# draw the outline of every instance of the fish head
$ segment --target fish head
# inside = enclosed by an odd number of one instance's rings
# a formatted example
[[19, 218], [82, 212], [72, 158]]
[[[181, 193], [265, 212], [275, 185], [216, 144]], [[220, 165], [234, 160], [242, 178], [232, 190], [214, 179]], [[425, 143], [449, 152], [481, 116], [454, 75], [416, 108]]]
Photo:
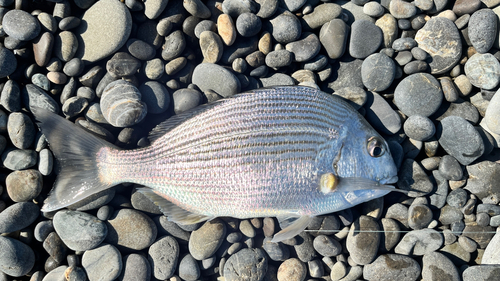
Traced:
[[397, 169], [387, 143], [382, 136], [373, 129], [360, 115], [358, 121], [344, 125], [344, 136], [341, 147], [337, 156], [333, 161], [333, 171], [332, 175], [323, 175], [320, 184], [320, 188], [323, 192], [323, 201], [321, 213], [329, 213], [339, 211], [373, 199], [381, 197], [392, 191], [400, 191], [389, 185], [397, 182]]

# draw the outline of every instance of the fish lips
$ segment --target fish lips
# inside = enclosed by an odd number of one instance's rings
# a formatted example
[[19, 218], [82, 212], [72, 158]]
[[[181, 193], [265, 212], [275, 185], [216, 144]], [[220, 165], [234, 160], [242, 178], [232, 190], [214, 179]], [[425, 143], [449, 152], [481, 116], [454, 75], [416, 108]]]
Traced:
[[380, 180], [379, 183], [384, 185], [389, 184], [393, 184], [397, 182], [398, 180], [398, 176], [394, 176], [386, 178]]

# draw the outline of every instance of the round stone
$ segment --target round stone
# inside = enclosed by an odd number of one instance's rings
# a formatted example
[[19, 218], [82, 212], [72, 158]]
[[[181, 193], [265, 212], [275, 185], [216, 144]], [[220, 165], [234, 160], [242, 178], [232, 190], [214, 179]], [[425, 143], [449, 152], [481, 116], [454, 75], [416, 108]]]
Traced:
[[407, 136], [415, 140], [421, 141], [425, 141], [429, 139], [434, 135], [435, 131], [435, 127], [433, 122], [429, 118], [419, 115], [412, 115], [405, 121], [404, 126], [404, 131]]
[[352, 57], [360, 59], [363, 59], [374, 53], [380, 46], [382, 42], [383, 38], [382, 30], [378, 26], [371, 22], [366, 20], [357, 20], [352, 24], [351, 29], [351, 34], [349, 46], [349, 52]]
[[441, 159], [439, 165], [439, 170], [441, 174], [445, 179], [449, 180], [453, 180], [457, 181], [462, 179], [463, 173], [462, 168], [456, 159], [452, 156], [448, 155], [444, 155]]
[[186, 254], [181, 260], [179, 264], [179, 277], [187, 281], [197, 281], [201, 274], [199, 266], [197, 261], [189, 254]]
[[200, 38], [201, 33], [205, 31], [211, 31], [216, 33], [217, 31], [217, 27], [216, 23], [210, 20], [203, 20], [197, 24], [194, 30], [194, 35], [198, 38]]
[[292, 53], [287, 50], [278, 50], [270, 52], [266, 57], [265, 60], [267, 66], [274, 68], [278, 68], [290, 65], [292, 63], [292, 59], [293, 59]]
[[4, 32], [11, 37], [23, 41], [29, 41], [33, 39], [39, 35], [41, 28], [39, 21], [37, 19], [27, 12], [19, 9], [14, 9], [5, 13], [4, 17], [3, 15], [2, 25]]
[[468, 25], [468, 33], [469, 39], [475, 49], [479, 53], [485, 53], [489, 51], [493, 46], [495, 39], [498, 34], [497, 27], [497, 15], [490, 9], [485, 8], [477, 11], [472, 14], [469, 20]]
[[484, 151], [484, 143], [479, 133], [468, 121], [461, 117], [455, 116], [449, 116], [440, 121], [437, 131], [436, 136], [440, 144], [447, 153], [454, 157], [463, 165], [467, 165], [471, 163], [482, 155]]
[[435, 252], [431, 253], [425, 254], [422, 260], [422, 278], [426, 280], [430, 280], [446, 276], [452, 280], [461, 280], [461, 276], [458, 271], [454, 263], [443, 254], [439, 252]]
[[301, 32], [301, 25], [299, 21], [295, 15], [285, 10], [281, 13], [273, 17], [269, 22], [271, 26], [271, 33], [273, 38], [279, 43], [285, 44], [296, 40], [300, 38]]
[[370, 91], [376, 91], [378, 92], [386, 90], [392, 83], [395, 77], [396, 67], [394, 61], [386, 55], [379, 53], [368, 56], [364, 61], [361, 68], [361, 76], [364, 84], [366, 88]]
[[340, 243], [336, 240], [331, 238], [331, 237], [324, 235], [320, 235], [316, 237], [315, 237], [313, 241], [313, 246], [316, 251], [321, 255], [325, 257], [334, 257], [340, 254], [342, 250], [342, 247]]
[[411, 205], [409, 209], [408, 210], [408, 222], [409, 226], [413, 229], [422, 229], [428, 227], [429, 223], [432, 221], [433, 217], [432, 211], [431, 210], [428, 206], [424, 205]]
[[313, 30], [318, 28], [322, 26], [326, 23], [334, 19], [339, 17], [342, 11], [342, 7], [335, 3], [326, 3], [316, 6], [311, 13], [307, 14], [302, 17], [302, 24], [305, 30]]
[[433, 114], [440, 107], [443, 97], [440, 84], [432, 75], [425, 73], [416, 73], [404, 78], [397, 86], [394, 92], [394, 100], [397, 107], [407, 116], [420, 115], [427, 117]]
[[151, 266], [148, 261], [147, 258], [139, 254], [134, 253], [123, 257], [123, 269], [118, 279], [119, 280], [127, 281], [138, 280], [150, 280], [151, 276]]
[[230, 71], [218, 65], [209, 63], [203, 63], [196, 66], [193, 72], [192, 79], [192, 83], [197, 85], [202, 91], [212, 90], [218, 94], [224, 97], [228, 97], [233, 95], [239, 92], [241, 87], [240, 83], [236, 76]]
[[198, 260], [203, 260], [213, 255], [218, 249], [222, 244], [225, 238], [226, 230], [225, 224], [219, 219], [215, 219], [205, 223], [198, 229], [192, 232], [189, 241], [189, 251], [194, 258]]
[[383, 6], [381, 5], [377, 2], [372, 1], [367, 3], [363, 6], [363, 12], [368, 15], [372, 17], [376, 17], [377, 18], [383, 15], [385, 11]]
[[0, 256], [0, 271], [10, 276], [15, 277], [20, 277], [27, 274], [33, 267], [35, 263], [35, 255], [32, 249], [27, 245], [15, 239], [8, 237], [0, 236], [0, 251], [3, 253]]
[[132, 18], [128, 9], [122, 2], [113, 0], [96, 1], [90, 8], [86, 10], [82, 17], [82, 21], [87, 24], [82, 24], [75, 30], [78, 40], [79, 47], [75, 56], [79, 58], [83, 61], [91, 63], [96, 62], [114, 53], [124, 45], [128, 39], [132, 29]]
[[492, 90], [499, 84], [500, 80], [500, 64], [496, 58], [491, 54], [487, 53], [485, 54], [481, 54], [477, 53], [468, 59], [466, 63], [464, 69], [465, 73], [471, 84], [479, 88], [488, 90]]
[[155, 81], [149, 81], [139, 86], [138, 90], [141, 92], [142, 97], [141, 99], [147, 104], [148, 113], [155, 114], [159, 114], [165, 112], [168, 108], [170, 104], [170, 95], [166, 87], [160, 83]]
[[305, 264], [299, 260], [295, 258], [290, 259], [286, 260], [279, 266], [277, 276], [278, 281], [304, 281], [307, 274], [307, 269]]
[[30, 147], [34, 140], [36, 133], [35, 127], [33, 123], [29, 117], [25, 114], [20, 112], [14, 112], [9, 115], [7, 125], [7, 129], [9, 137], [12, 142], [14, 146], [20, 149], [26, 149]]
[[67, 247], [75, 251], [84, 251], [92, 249], [96, 247], [104, 241], [108, 232], [105, 223], [99, 220], [95, 217], [89, 214], [83, 212], [66, 210], [63, 210], [56, 213], [53, 219], [54, 228], [61, 239]]
[[38, 217], [40, 213], [40, 208], [35, 204], [31, 202], [19, 202], [11, 205], [5, 209], [0, 213], [0, 233], [8, 233], [17, 231], [27, 227], [33, 223]]
[[412, 3], [400, 0], [395, 0], [390, 2], [389, 6], [389, 10], [392, 16], [393, 15], [395, 18], [400, 19], [406, 19], [410, 18], [416, 14], [417, 10], [414, 4], [415, 3]]
[[122, 270], [123, 266], [122, 261], [122, 257], [118, 249], [111, 245], [107, 244], [101, 244], [101, 246], [90, 250], [85, 251], [82, 257], [81, 263], [87, 274], [89, 280], [93, 280], [110, 281], [115, 280], [120, 274]]
[[239, 34], [244, 37], [250, 37], [255, 35], [259, 33], [261, 29], [262, 25], [260, 18], [255, 15], [256, 14], [250, 13], [244, 13], [239, 15], [236, 21], [236, 28]]
[[153, 59], [156, 53], [156, 50], [149, 44], [143, 41], [138, 39], [132, 38], [133, 39], [129, 39], [126, 43], [126, 47], [129, 53], [136, 58], [140, 60], [145, 61]]
[[17, 62], [16, 58], [12, 52], [12, 51], [2, 46], [0, 46], [0, 78], [4, 78], [10, 75], [16, 70], [17, 66]]
[[177, 114], [184, 112], [197, 106], [201, 103], [202, 97], [201, 93], [196, 90], [187, 88], [183, 88], [178, 90], [174, 92], [172, 98], [174, 106], [174, 112]]
[[420, 48], [427, 52], [432, 58], [432, 60], [429, 64], [432, 74], [442, 74], [452, 69], [459, 61], [462, 55], [462, 42], [461, 36], [455, 24], [449, 19], [442, 17], [432, 17], [424, 26], [424, 27], [418, 30], [415, 36], [419, 48]]
[[268, 266], [268, 259], [265, 253], [262, 249], [256, 248], [245, 248], [230, 256], [225, 263], [223, 268], [224, 276], [227, 280], [246, 280], [253, 281], [262, 280], [267, 272]]
[[419, 263], [412, 258], [408, 256], [395, 254], [386, 254], [379, 256], [373, 263], [363, 266], [363, 277], [367, 280], [386, 280], [390, 279], [399, 280], [417, 280], [420, 274], [421, 270]]
[[171, 236], [166, 236], [159, 239], [154, 243], [151, 246], [148, 251], [148, 258], [149, 262], [152, 266], [153, 275], [156, 279], [165, 280], [171, 277], [174, 273], [176, 269], [179, 257], [179, 246], [177, 240]]
[[117, 246], [125, 250], [141, 250], [147, 248], [155, 241], [157, 234], [157, 229], [152, 219], [141, 212], [131, 209], [120, 209], [113, 214], [113, 215], [106, 223], [108, 230], [108, 234], [106, 237], [106, 242]]
[[11, 199], [15, 202], [25, 202], [30, 201], [36, 198], [40, 193], [43, 186], [42, 177], [41, 173], [39, 171], [31, 169], [26, 170], [16, 171], [9, 174], [5, 180], [6, 188], [8, 194]]
[[284, 48], [294, 55], [294, 61], [299, 62], [303, 62], [308, 61], [314, 57], [319, 53], [321, 47], [320, 42], [317, 36], [313, 33], [303, 33], [300, 40], [289, 43]]
[[57, 58], [64, 62], [70, 61], [75, 55], [78, 50], [80, 42], [78, 41], [76, 36], [70, 31], [63, 31], [55, 36], [54, 45], [54, 53]]
[[217, 63], [221, 59], [223, 52], [223, 44], [221, 38], [215, 32], [209, 31], [203, 31], [200, 35], [200, 39], [199, 41], [200, 47], [204, 60], [204, 62], [209, 63]]

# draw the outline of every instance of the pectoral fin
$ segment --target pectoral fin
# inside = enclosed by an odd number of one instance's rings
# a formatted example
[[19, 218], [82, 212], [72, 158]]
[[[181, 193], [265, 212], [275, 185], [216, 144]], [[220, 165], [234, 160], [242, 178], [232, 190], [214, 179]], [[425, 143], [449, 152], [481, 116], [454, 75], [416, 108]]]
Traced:
[[213, 217], [206, 216], [190, 212], [180, 207], [169, 201], [163, 197], [155, 193], [152, 189], [144, 187], [145, 188], [136, 188], [140, 193], [144, 195], [156, 205], [157, 205], [164, 214], [170, 220], [176, 223], [184, 225], [194, 224], [200, 222], [208, 220], [213, 219]]
[[282, 230], [276, 234], [274, 236], [271, 242], [278, 242], [295, 237], [297, 235], [301, 232], [308, 226], [311, 221], [313, 217], [309, 216], [302, 216], [298, 217], [292, 215], [288, 216], [277, 217]]

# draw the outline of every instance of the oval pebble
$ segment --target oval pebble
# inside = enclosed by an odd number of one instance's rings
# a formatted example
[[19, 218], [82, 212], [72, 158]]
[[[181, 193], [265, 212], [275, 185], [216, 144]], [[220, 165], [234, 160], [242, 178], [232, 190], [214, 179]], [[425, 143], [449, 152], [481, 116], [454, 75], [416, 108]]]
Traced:
[[307, 269], [305, 264], [299, 260], [295, 258], [290, 259], [286, 260], [279, 266], [277, 276], [278, 281], [304, 281], [306, 277], [307, 273]]
[[112, 217], [107, 220], [106, 224], [108, 231], [105, 241], [118, 247], [126, 251], [137, 250], [141, 250], [150, 246], [155, 240], [157, 236], [157, 228], [152, 219], [147, 216], [143, 213], [132, 209], [122, 209], [115, 211]]
[[391, 135], [396, 133], [402, 128], [401, 119], [396, 111], [393, 110], [390, 105], [383, 97], [378, 94], [374, 92], [370, 92], [366, 94], [367, 98], [363, 108], [366, 110], [365, 118], [373, 127], [382, 132]]
[[5, 33], [11, 37], [23, 41], [29, 41], [33, 39], [39, 35], [41, 28], [39, 21], [27, 12], [19, 9], [14, 9], [7, 12], [3, 15], [2, 26]]
[[150, 280], [151, 276], [151, 266], [148, 261], [147, 258], [142, 255], [134, 253], [123, 257], [123, 269], [118, 279], [123, 281], [144, 280]]
[[209, 31], [203, 31], [200, 35], [200, 46], [204, 60], [204, 62], [209, 63], [217, 63], [221, 59], [223, 52], [223, 44], [221, 38], [215, 32]]
[[176, 270], [179, 257], [179, 246], [177, 240], [170, 236], [166, 236], [159, 239], [149, 247], [148, 254], [148, 261], [152, 266], [153, 276], [158, 279], [165, 280], [169, 278], [173, 275]]
[[95, 248], [104, 241], [108, 232], [105, 223], [99, 220], [95, 217], [87, 213], [76, 211], [63, 210], [56, 213], [53, 219], [54, 228], [63, 242], [69, 248], [75, 251], [86, 251]]
[[141, 101], [141, 92], [132, 84], [124, 80], [116, 80], [116, 81], [109, 83], [104, 90], [101, 97], [101, 109], [104, 117], [109, 123], [116, 127], [128, 127], [136, 124], [143, 120], [147, 113], [147, 107], [145, 103]]
[[203, 260], [213, 255], [219, 248], [224, 240], [226, 232], [226, 227], [222, 220], [218, 219], [216, 219], [206, 222], [198, 229], [192, 232], [190, 237], [188, 246], [190, 254], [197, 260]]
[[275, 16], [268, 21], [271, 26], [271, 33], [273, 38], [279, 43], [284, 44], [295, 41], [295, 40], [299, 39], [302, 30], [301, 25], [299, 21], [295, 15], [285, 10], [281, 13]]
[[20, 149], [8, 148], [2, 152], [1, 158], [3, 166], [11, 170], [21, 170], [35, 166], [37, 159], [37, 155], [35, 151], [26, 149], [24, 150]]
[[379, 247], [381, 233], [378, 232], [379, 226], [373, 217], [365, 216], [361, 216], [356, 222], [352, 224], [346, 241], [346, 247], [356, 264], [365, 265], [370, 263], [374, 260]]
[[35, 204], [31, 202], [19, 202], [11, 205], [1, 212], [0, 213], [0, 233], [8, 233], [20, 230], [30, 225], [38, 218], [40, 211], [39, 207]]
[[394, 94], [394, 101], [397, 107], [407, 116], [420, 115], [427, 117], [437, 111], [442, 102], [443, 96], [439, 82], [432, 75], [425, 73], [416, 73], [404, 78], [396, 87]]
[[433, 122], [429, 118], [419, 115], [412, 115], [405, 121], [404, 126], [404, 131], [407, 136], [415, 140], [421, 141], [425, 141], [429, 139], [434, 135], [435, 131], [435, 127]]
[[241, 13], [236, 20], [236, 28], [239, 34], [244, 37], [250, 37], [255, 35], [259, 33], [261, 29], [262, 25], [261, 21], [259, 17], [252, 13]]
[[334, 257], [340, 254], [342, 250], [342, 247], [340, 243], [336, 240], [331, 238], [331, 237], [324, 235], [320, 235], [316, 237], [315, 237], [313, 241], [313, 245], [315, 250], [321, 255], [325, 257]]
[[470, 17], [468, 24], [468, 33], [469, 39], [475, 49], [479, 53], [486, 53], [492, 48], [495, 41], [495, 37], [498, 35], [497, 24], [497, 16], [493, 10], [489, 9], [480, 9], [482, 10], [475, 11]]
[[342, 11], [342, 7], [335, 3], [325, 3], [315, 7], [311, 13], [307, 14], [302, 17], [302, 25], [305, 30], [311, 30], [316, 29], [322, 26], [326, 23], [336, 18], [340, 15]]
[[371, 22], [367, 20], [356, 20], [351, 26], [351, 33], [349, 47], [349, 52], [352, 57], [360, 59], [363, 59], [374, 53], [377, 49], [381, 46], [383, 38], [382, 30], [378, 26]]
[[500, 82], [500, 64], [496, 58], [491, 54], [487, 53], [485, 54], [481, 54], [477, 53], [468, 59], [465, 65], [464, 69], [465, 73], [471, 84], [477, 87], [482, 89], [491, 90], [495, 88]]
[[5, 180], [6, 188], [8, 194], [11, 199], [15, 202], [23, 202], [30, 201], [36, 198], [40, 193], [42, 189], [43, 185], [42, 174], [37, 170], [29, 169], [27, 170], [15, 171], [9, 174]]
[[36, 133], [34, 125], [30, 118], [26, 114], [19, 112], [14, 112], [9, 115], [7, 125], [7, 129], [10, 139], [14, 145], [16, 147], [20, 149], [26, 149], [30, 147], [34, 140]]
[[467, 165], [471, 163], [482, 155], [484, 151], [484, 143], [479, 133], [468, 121], [461, 117], [455, 116], [448, 116], [442, 120], [438, 126], [436, 136], [440, 144], [447, 153], [454, 157], [463, 165]]
[[240, 92], [241, 86], [239, 81], [235, 75], [230, 71], [218, 65], [210, 63], [202, 63], [195, 67], [192, 78], [192, 83], [197, 85], [202, 91], [212, 90], [218, 94], [224, 97], [228, 97]]
[[230, 256], [224, 264], [223, 273], [226, 280], [231, 281], [241, 280], [256, 281], [263, 279], [268, 268], [268, 259], [265, 253], [262, 249], [256, 248], [245, 248]]
[[493, 96], [489, 103], [485, 113], [483, 121], [487, 125], [488, 129], [492, 131], [493, 133], [500, 134], [500, 96], [499, 91], [497, 91]]
[[143, 100], [147, 107], [148, 113], [155, 114], [159, 114], [165, 112], [168, 108], [170, 104], [170, 95], [166, 87], [160, 83], [155, 81], [149, 81], [145, 83], [140, 85], [138, 89], [141, 94]]
[[422, 261], [422, 278], [429, 280], [441, 278], [445, 277], [450, 280], [461, 280], [461, 277], [454, 263], [448, 258], [444, 254], [437, 252], [433, 252], [424, 255]]
[[187, 281], [197, 281], [201, 274], [199, 266], [197, 261], [189, 254], [188, 254], [183, 257], [179, 263], [179, 277]]
[[31, 110], [31, 107], [34, 106], [42, 108], [50, 111], [54, 113], [59, 113], [59, 107], [56, 101], [49, 95], [43, 90], [37, 86], [33, 84], [28, 84], [22, 89], [22, 93], [21, 95], [23, 104]]
[[8, 111], [12, 112], [16, 112], [21, 110], [21, 92], [18, 84], [13, 80], [8, 80], [4, 85], [3, 89], [1, 91], [0, 100], [0, 104]]
[[361, 76], [364, 84], [366, 88], [370, 91], [376, 91], [378, 92], [386, 90], [392, 83], [394, 79], [396, 67], [394, 61], [390, 58], [383, 54], [379, 53], [377, 54], [373, 54], [367, 57], [363, 62], [361, 69]]
[[320, 42], [317, 36], [313, 33], [303, 33], [300, 39], [296, 41], [288, 43], [285, 47], [286, 50], [292, 53], [294, 57], [293, 60], [296, 62], [304, 62], [308, 61], [314, 57], [319, 53], [321, 47]]
[[278, 68], [287, 66], [291, 64], [293, 59], [292, 53], [287, 50], [277, 50], [271, 52], [265, 57], [265, 61], [266, 65], [272, 68]]
[[439, 171], [444, 178], [448, 180], [453, 180], [457, 181], [462, 179], [463, 173], [462, 168], [458, 162], [453, 156], [449, 155], [444, 155], [441, 159], [439, 163]]
[[200, 104], [202, 99], [202, 96], [200, 92], [194, 89], [184, 88], [185, 89], [180, 89], [174, 92], [172, 97], [174, 108], [174, 113], [179, 114], [188, 110], [194, 108]]
[[363, 266], [363, 276], [366, 280], [370, 281], [381, 280], [387, 280], [391, 279], [396, 280], [418, 280], [421, 270], [419, 263], [412, 258], [408, 256], [395, 254], [387, 254], [379, 256], [373, 263]]
[[122, 261], [122, 257], [120, 253], [117, 248], [111, 245], [107, 244], [101, 244], [101, 246], [90, 250], [85, 251], [82, 257], [81, 263], [86, 272], [89, 279], [90, 280], [111, 281], [115, 279], [120, 275], [123, 266]]
[[27, 245], [19, 241], [9, 237], [0, 236], [0, 252], [2, 252], [2, 255], [0, 255], [0, 271], [13, 277], [19, 277], [25, 275], [30, 271], [31, 271], [35, 263], [35, 255], [32, 249]]

